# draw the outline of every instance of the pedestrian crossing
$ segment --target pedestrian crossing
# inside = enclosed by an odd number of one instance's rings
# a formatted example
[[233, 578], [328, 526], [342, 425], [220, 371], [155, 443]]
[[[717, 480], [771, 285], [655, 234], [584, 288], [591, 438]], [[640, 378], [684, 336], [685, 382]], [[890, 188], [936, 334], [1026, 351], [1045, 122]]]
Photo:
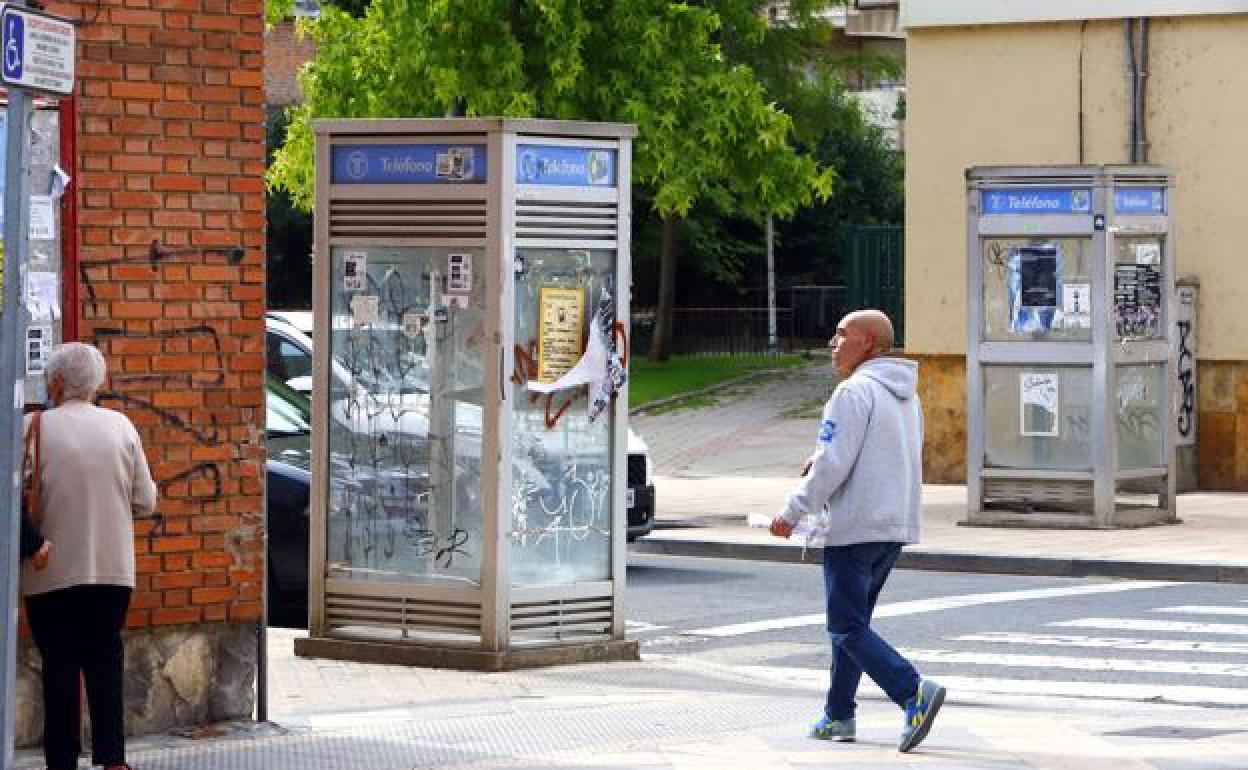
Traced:
[[[1153, 607], [1135, 605], [1121, 616], [1093, 614], [1034, 622], [1025, 614], [1017, 614], [1017, 626], [936, 636], [921, 644], [900, 644], [900, 650], [923, 672], [964, 693], [992, 693], [1248, 707], [1248, 639], [1248, 599], [1236, 604], [1163, 604]], [[792, 653], [781, 667], [767, 665], [765, 645], [742, 640], [737, 656], [718, 651], [706, 659], [745, 665], [756, 675], [793, 684], [805, 678], [817, 687], [826, 685], [826, 654], [806, 652], [806, 660], [817, 654], [821, 661], [810, 668], [793, 666]], [[667, 634], [653, 636], [652, 643], [662, 646], [678, 639], [694, 637], [713, 643], [765, 632], [790, 632], [816, 620], [803, 616], [691, 630], [665, 629]], [[931, 607], [904, 602], [881, 606], [884, 617], [930, 611]], [[977, 597], [975, 601], [926, 600], [950, 609], [992, 602]]]
[[952, 635], [942, 640], [946, 645], [925, 645], [920, 649], [902, 649], [922, 670], [972, 691], [1028, 693], [1093, 698], [1158, 701], [1248, 707], [1248, 692], [1241, 681], [1248, 676], [1248, 642], [1237, 640], [1248, 635], [1248, 623], [1234, 621], [1248, 615], [1248, 601], [1241, 605], [1164, 605], [1133, 612], [1131, 617], [1088, 616], [1054, 620], [1022, 630], [1000, 630]]

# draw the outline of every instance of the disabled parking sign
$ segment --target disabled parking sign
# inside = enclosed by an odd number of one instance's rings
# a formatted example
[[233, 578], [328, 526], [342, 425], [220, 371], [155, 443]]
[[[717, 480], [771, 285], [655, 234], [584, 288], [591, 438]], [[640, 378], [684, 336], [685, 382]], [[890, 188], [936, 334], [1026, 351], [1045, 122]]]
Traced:
[[74, 83], [75, 32], [69, 20], [17, 6], [4, 5], [0, 18], [0, 81], [9, 86], [56, 94], [72, 94]]

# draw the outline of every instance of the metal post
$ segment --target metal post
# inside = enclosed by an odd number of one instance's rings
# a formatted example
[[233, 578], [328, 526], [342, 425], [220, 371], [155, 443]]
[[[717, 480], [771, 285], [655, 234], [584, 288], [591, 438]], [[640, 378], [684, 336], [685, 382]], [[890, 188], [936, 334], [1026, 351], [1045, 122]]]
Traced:
[[767, 278], [768, 324], [768, 346], [767, 351], [769, 356], [776, 356], [778, 351], [775, 282], [774, 249], [774, 228], [772, 215], [768, 213], [766, 221], [766, 244]]
[[0, 577], [0, 598], [4, 615], [3, 632], [0, 636], [0, 668], [3, 672], [3, 702], [0, 711], [0, 767], [9, 768], [13, 763], [17, 622], [17, 593], [19, 554], [19, 458], [22, 445], [20, 412], [23, 389], [19, 384], [20, 341], [23, 324], [19, 286], [26, 255], [29, 187], [28, 149], [30, 118], [30, 99], [21, 89], [9, 89], [6, 126], [4, 219], [3, 296], [3, 305], [0, 309], [0, 438], [0, 460], [0, 479], [8, 479], [7, 488], [2, 484], [6, 513], [0, 520]]

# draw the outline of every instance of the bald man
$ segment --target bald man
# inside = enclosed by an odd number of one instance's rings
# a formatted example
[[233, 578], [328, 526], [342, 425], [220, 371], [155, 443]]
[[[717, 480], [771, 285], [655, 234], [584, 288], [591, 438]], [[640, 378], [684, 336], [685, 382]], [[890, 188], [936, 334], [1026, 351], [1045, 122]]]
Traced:
[[802, 466], [802, 479], [771, 524], [771, 534], [787, 539], [802, 516], [819, 521], [824, 534], [823, 572], [826, 594], [827, 626], [832, 648], [831, 680], [823, 714], [811, 728], [814, 738], [852, 742], [855, 738], [856, 691], [864, 671], [906, 713], [898, 749], [909, 752], [926, 737], [945, 697], [945, 687], [921, 677], [915, 667], [869, 627], [879, 594], [904, 545], [918, 542], [920, 525], [922, 421], [915, 362], [890, 356], [894, 336], [891, 321], [879, 310], [862, 310], [843, 317], [829, 343], [841, 381], [824, 407], [815, 453]]

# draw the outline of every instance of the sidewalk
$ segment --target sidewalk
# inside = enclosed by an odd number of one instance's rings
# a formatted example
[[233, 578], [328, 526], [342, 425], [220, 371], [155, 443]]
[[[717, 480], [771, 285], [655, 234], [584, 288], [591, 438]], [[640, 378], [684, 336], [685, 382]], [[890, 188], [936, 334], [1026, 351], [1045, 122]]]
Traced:
[[[1178, 496], [1180, 524], [1124, 530], [1047, 530], [959, 526], [966, 509], [966, 487], [931, 485], [924, 487], [922, 543], [905, 549], [899, 565], [904, 568], [1060, 576], [1096, 575], [1154, 580], [1248, 583], [1248, 494], [1222, 493], [1192, 493]], [[701, 478], [657, 477], [658, 529], [631, 547], [644, 552], [716, 557], [795, 561], [803, 559], [802, 542], [777, 540], [764, 530], [745, 527], [747, 513], [773, 514], [795, 482], [793, 478]], [[804, 558], [815, 561], [820, 554], [809, 550]]]
[[[131, 739], [129, 757], [137, 770], [466, 770], [564, 768], [603, 770], [790, 770], [834, 767], [960, 770], [1187, 770], [1248, 767], [1248, 739], [1239, 710], [1100, 699], [1088, 700], [970, 689], [950, 681], [950, 696], [929, 739], [912, 754], [900, 754], [896, 748], [901, 713], [865, 682], [859, 712], [859, 742], [850, 744], [820, 742], [806, 736], [807, 725], [822, 704], [826, 676], [812, 670], [723, 664], [690, 656], [648, 656], [639, 663], [591, 664], [527, 671], [487, 674], [297, 659], [291, 652], [294, 632], [275, 631], [270, 643], [272, 663], [272, 723], [213, 726], [177, 735]], [[17, 770], [42, 768], [37, 751], [18, 751]]]

